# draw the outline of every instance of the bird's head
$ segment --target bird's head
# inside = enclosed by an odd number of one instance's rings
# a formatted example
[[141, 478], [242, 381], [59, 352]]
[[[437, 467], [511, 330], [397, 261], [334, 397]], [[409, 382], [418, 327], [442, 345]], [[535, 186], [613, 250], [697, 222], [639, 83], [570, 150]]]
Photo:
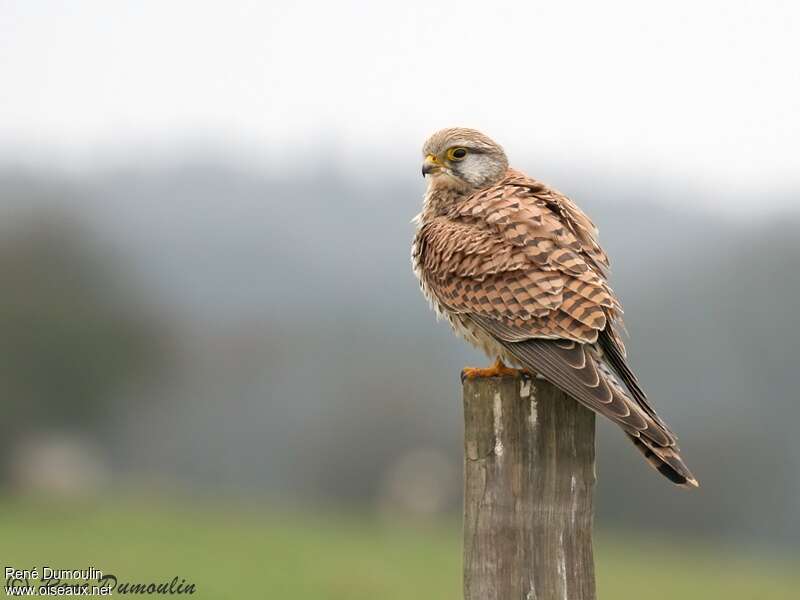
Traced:
[[422, 175], [428, 179], [428, 186], [458, 189], [464, 191], [479, 189], [493, 185], [503, 177], [508, 167], [508, 160], [501, 146], [477, 130], [465, 128], [448, 128], [434, 133], [423, 145], [423, 156]]

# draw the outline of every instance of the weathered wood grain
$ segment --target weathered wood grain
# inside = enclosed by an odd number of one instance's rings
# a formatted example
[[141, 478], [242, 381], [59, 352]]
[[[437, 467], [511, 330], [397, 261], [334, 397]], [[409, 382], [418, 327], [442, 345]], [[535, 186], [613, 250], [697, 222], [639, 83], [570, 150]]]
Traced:
[[595, 480], [594, 451], [594, 414], [543, 380], [514, 377], [467, 379], [463, 386], [465, 421], [464, 576], [464, 600], [595, 600], [595, 585], [592, 546], [593, 493]]

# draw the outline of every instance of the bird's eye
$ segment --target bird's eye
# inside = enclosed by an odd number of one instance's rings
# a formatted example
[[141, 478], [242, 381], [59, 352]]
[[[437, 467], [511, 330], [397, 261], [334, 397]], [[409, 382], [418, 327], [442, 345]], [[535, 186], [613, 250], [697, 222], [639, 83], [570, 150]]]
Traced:
[[449, 149], [447, 155], [449, 160], [454, 161], [458, 161], [464, 159], [467, 154], [467, 150], [462, 147], [456, 147]]

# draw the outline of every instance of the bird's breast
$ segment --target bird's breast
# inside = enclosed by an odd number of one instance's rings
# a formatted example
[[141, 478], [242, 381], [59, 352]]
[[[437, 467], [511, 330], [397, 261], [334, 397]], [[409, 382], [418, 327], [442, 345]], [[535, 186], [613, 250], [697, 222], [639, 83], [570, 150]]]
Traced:
[[436, 314], [437, 319], [442, 319], [447, 321], [456, 335], [482, 351], [492, 359], [502, 355], [509, 364], [515, 364], [516, 360], [508, 356], [504, 348], [493, 338], [487, 334], [470, 319], [468, 315], [464, 315], [453, 311], [438, 299], [428, 282], [424, 267], [425, 242], [424, 242], [422, 228], [417, 230], [412, 246], [411, 253], [412, 270], [417, 278], [423, 295]]

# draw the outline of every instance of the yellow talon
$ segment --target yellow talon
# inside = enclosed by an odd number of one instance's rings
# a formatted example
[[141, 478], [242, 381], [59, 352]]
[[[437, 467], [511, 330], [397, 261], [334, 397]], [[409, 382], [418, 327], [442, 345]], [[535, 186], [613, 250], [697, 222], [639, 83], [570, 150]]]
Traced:
[[491, 377], [498, 377], [509, 376], [516, 377], [525, 372], [523, 371], [508, 367], [498, 358], [491, 367], [485, 368], [466, 367], [462, 371], [461, 375], [462, 381], [466, 379], [471, 379]]

